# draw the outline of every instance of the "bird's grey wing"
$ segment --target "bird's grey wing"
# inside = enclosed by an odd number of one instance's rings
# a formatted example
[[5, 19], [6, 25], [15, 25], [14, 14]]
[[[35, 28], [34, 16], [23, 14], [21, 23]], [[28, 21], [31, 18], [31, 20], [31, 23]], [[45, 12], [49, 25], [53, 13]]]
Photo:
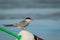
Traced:
[[17, 27], [19, 24], [25, 22], [23, 21], [20, 22], [15, 24], [3, 24], [3, 26], [8, 27]]
[[22, 21], [18, 24], [22, 27], [24, 27], [28, 26], [29, 22], [28, 24], [26, 21]]
[[24, 27], [27, 27], [29, 24], [30, 23], [26, 23]]

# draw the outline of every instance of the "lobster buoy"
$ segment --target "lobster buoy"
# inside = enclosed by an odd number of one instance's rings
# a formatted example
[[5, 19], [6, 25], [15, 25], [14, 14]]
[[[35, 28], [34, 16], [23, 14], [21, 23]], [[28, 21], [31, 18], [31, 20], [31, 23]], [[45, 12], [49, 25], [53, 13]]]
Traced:
[[[21, 40], [44, 40], [42, 38], [38, 37], [30, 32], [26, 30], [20, 30], [22, 31], [18, 33], [20, 34], [17, 34], [22, 36]], [[16, 38], [16, 40], [17, 40], [17, 39]]]

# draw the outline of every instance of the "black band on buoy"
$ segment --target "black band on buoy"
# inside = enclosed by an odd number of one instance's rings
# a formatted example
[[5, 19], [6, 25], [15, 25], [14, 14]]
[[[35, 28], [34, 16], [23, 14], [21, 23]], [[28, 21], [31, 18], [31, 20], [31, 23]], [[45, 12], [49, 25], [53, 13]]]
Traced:
[[33, 34], [34, 35], [34, 39], [37, 40], [43, 40], [43, 39]]

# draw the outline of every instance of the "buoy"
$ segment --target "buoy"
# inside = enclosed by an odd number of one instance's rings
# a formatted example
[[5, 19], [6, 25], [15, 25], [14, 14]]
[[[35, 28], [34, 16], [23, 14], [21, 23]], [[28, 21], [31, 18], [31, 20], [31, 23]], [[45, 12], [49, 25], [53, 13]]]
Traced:
[[[20, 31], [18, 35], [22, 35], [22, 36], [21, 40], [34, 40], [34, 38], [33, 34], [26, 30], [21, 30], [21, 33]], [[16, 38], [16, 40], [17, 40], [17, 39]]]
[[[38, 37], [30, 32], [26, 30], [22, 30], [17, 34], [22, 36], [21, 40], [44, 40], [42, 38]], [[16, 40], [17, 40], [17, 39], [16, 38]]]

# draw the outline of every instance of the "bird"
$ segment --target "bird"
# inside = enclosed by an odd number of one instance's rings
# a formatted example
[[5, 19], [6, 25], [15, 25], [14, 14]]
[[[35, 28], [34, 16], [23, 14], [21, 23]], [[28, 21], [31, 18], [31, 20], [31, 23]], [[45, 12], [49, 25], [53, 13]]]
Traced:
[[18, 23], [14, 24], [8, 24], [3, 26], [8, 27], [14, 27], [12, 26], [17, 27], [22, 29], [26, 29], [24, 28], [27, 27], [31, 21], [32, 19], [30, 17], [26, 17], [25, 19]]
[[[20, 35], [22, 36], [21, 40], [43, 40], [43, 39], [39, 37], [34, 34], [33, 34], [25, 29], [25, 27], [27, 27], [32, 20], [30, 17], [26, 17], [25, 19], [18, 23], [14, 24], [5, 25], [3, 26], [10, 27], [11, 26], [21, 28], [22, 30], [17, 34]], [[18, 40], [17, 37], [16, 40]]]

